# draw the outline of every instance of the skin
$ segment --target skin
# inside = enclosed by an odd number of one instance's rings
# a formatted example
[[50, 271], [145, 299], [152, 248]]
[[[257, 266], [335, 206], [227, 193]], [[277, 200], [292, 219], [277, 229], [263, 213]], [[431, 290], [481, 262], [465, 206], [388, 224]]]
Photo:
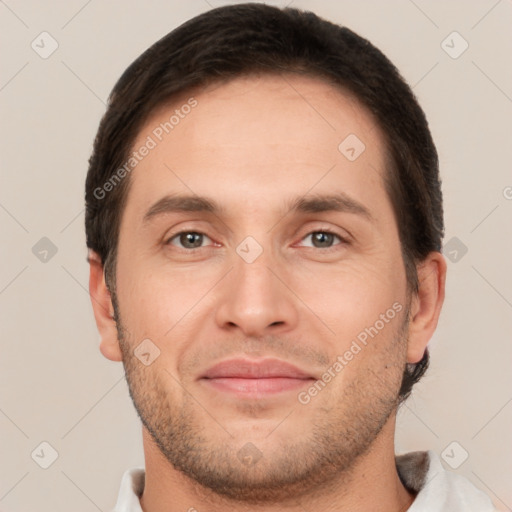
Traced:
[[[395, 468], [394, 435], [398, 392], [405, 363], [419, 362], [435, 329], [444, 298], [446, 264], [442, 254], [433, 251], [418, 267], [420, 286], [417, 296], [408, 294], [396, 219], [384, 187], [384, 140], [372, 117], [350, 96], [317, 79], [292, 75], [276, 76], [250, 76], [193, 92], [198, 104], [132, 171], [130, 188], [121, 223], [116, 274], [117, 290], [113, 297], [105, 283], [102, 262], [93, 251], [90, 255], [90, 291], [104, 357], [124, 364], [132, 398], [142, 420], [147, 483], [140, 503], [145, 512], [189, 510], [277, 511], [332, 510], [406, 510], [415, 498], [402, 486]], [[299, 402], [296, 390], [253, 399], [215, 390], [199, 377], [214, 364], [233, 357], [276, 358], [290, 362], [318, 380], [333, 363], [349, 349], [354, 339], [397, 302], [402, 308], [307, 405]], [[148, 210], [168, 193], [207, 197], [223, 207], [219, 212], [164, 212], [143, 221]], [[289, 206], [294, 199], [343, 193], [369, 211], [369, 217], [353, 211], [295, 212]], [[154, 129], [191, 97], [191, 92], [153, 113], [132, 147], [139, 148]], [[352, 163], [337, 148], [349, 134], [354, 134], [365, 143], [365, 151]], [[161, 352], [148, 367], [133, 355], [137, 346], [148, 337]], [[264, 250], [251, 264], [244, 260], [236, 248], [249, 235]], [[175, 235], [181, 231], [205, 234], [192, 239]], [[247, 452], [259, 460], [250, 464], [241, 456]], [[326, 229], [337, 236], [314, 238]]]

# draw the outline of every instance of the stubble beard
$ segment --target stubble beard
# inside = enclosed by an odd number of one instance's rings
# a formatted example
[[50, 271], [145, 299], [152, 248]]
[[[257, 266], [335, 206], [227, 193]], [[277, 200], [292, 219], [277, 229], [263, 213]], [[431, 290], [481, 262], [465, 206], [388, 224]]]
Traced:
[[[282, 434], [288, 422], [307, 414], [312, 415], [308, 427], [301, 436], [282, 436], [270, 434], [265, 444], [275, 435], [276, 441], [273, 447], [261, 450], [261, 457], [253, 464], [244, 464], [239, 449], [252, 440], [234, 437], [215, 418], [215, 411], [207, 411], [186, 391], [165, 368], [158, 373], [143, 365], [132, 353], [136, 344], [122, 323], [114, 294], [113, 301], [118, 334], [129, 391], [139, 417], [163, 455], [175, 469], [181, 472], [206, 491], [210, 491], [228, 500], [255, 505], [279, 502], [295, 502], [303, 495], [321, 493], [335, 485], [341, 490], [348, 485], [357, 462], [368, 452], [399, 404], [399, 390], [405, 364], [406, 335], [408, 326], [409, 308], [404, 312], [403, 319], [383, 357], [387, 362], [385, 372], [369, 366], [362, 367], [354, 379], [339, 391], [339, 399], [334, 403], [322, 403], [322, 394], [316, 398], [314, 414], [303, 411], [311, 405], [291, 404], [289, 409], [295, 408], [288, 418], [284, 419], [291, 410], [283, 411], [283, 422], [276, 431]], [[180, 403], [173, 403], [174, 393], [181, 391]], [[173, 385], [173, 394], [164, 383]]]

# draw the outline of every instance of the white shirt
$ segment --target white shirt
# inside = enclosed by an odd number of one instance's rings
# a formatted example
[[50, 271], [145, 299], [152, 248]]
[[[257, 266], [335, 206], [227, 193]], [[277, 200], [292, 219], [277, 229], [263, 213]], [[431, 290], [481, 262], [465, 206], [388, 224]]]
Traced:
[[[396, 466], [401, 479], [405, 486], [418, 494], [407, 512], [496, 512], [490, 500], [483, 492], [479, 490], [467, 479], [457, 474], [445, 470], [437, 454], [431, 450], [426, 452], [413, 452], [396, 457]], [[128, 470], [123, 474], [118, 499], [116, 505], [112, 512], [142, 512], [139, 500], [144, 487], [145, 477], [145, 469], [140, 467]]]

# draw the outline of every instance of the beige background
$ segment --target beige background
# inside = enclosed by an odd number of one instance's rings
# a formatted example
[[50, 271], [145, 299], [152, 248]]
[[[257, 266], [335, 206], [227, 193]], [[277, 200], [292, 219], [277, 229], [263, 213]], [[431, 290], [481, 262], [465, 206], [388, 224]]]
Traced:
[[[113, 508], [123, 470], [143, 464], [140, 425], [127, 392], [121, 365], [103, 359], [98, 349], [98, 338], [87, 291], [88, 282], [83, 213], [84, 181], [92, 143], [109, 91], [126, 66], [148, 46], [188, 18], [226, 2], [213, 0], [173, 1], [4, 1], [0, 2], [1, 73], [0, 78], [1, 135], [1, 166], [0, 209], [2, 260], [0, 275], [1, 349], [0, 358], [0, 511], [107, 511]], [[512, 112], [512, 4], [510, 0], [447, 1], [319, 1], [293, 0], [290, 5], [312, 10], [367, 37], [390, 57], [413, 87], [428, 117], [440, 156], [446, 214], [446, 238], [455, 261], [449, 261], [446, 302], [438, 330], [431, 344], [432, 368], [399, 414], [397, 452], [432, 448], [456, 466], [467, 452], [470, 456], [455, 470], [489, 493], [499, 510], [512, 510], [512, 435], [511, 337], [512, 329], [512, 147], [510, 143]], [[441, 43], [455, 30], [470, 44], [467, 50], [455, 60], [446, 53]], [[58, 49], [44, 60], [30, 46], [44, 30], [58, 42]], [[58, 252], [47, 255], [32, 249], [43, 236], [51, 240]], [[453, 53], [462, 50], [462, 40], [452, 35], [443, 45]], [[51, 449], [39, 444], [46, 440], [59, 454], [48, 470], [36, 464], [50, 461]], [[461, 243], [468, 249], [462, 256]]]

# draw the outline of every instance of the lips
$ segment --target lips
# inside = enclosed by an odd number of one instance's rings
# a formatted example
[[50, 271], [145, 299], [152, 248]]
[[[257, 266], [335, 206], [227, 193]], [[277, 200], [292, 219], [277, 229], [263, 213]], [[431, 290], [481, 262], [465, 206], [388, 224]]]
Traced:
[[257, 361], [244, 359], [232, 359], [217, 364], [210, 368], [200, 377], [200, 381], [210, 388], [217, 392], [225, 392], [233, 394], [240, 398], [262, 398], [288, 391], [296, 391], [315, 380], [313, 376], [291, 364], [277, 359], [266, 359]]
[[210, 379], [225, 378], [256, 379], [279, 378], [302, 379], [312, 379], [313, 376], [286, 362], [275, 359], [269, 359], [257, 361], [253, 361], [241, 359], [232, 359], [215, 365], [205, 372], [202, 378]]

